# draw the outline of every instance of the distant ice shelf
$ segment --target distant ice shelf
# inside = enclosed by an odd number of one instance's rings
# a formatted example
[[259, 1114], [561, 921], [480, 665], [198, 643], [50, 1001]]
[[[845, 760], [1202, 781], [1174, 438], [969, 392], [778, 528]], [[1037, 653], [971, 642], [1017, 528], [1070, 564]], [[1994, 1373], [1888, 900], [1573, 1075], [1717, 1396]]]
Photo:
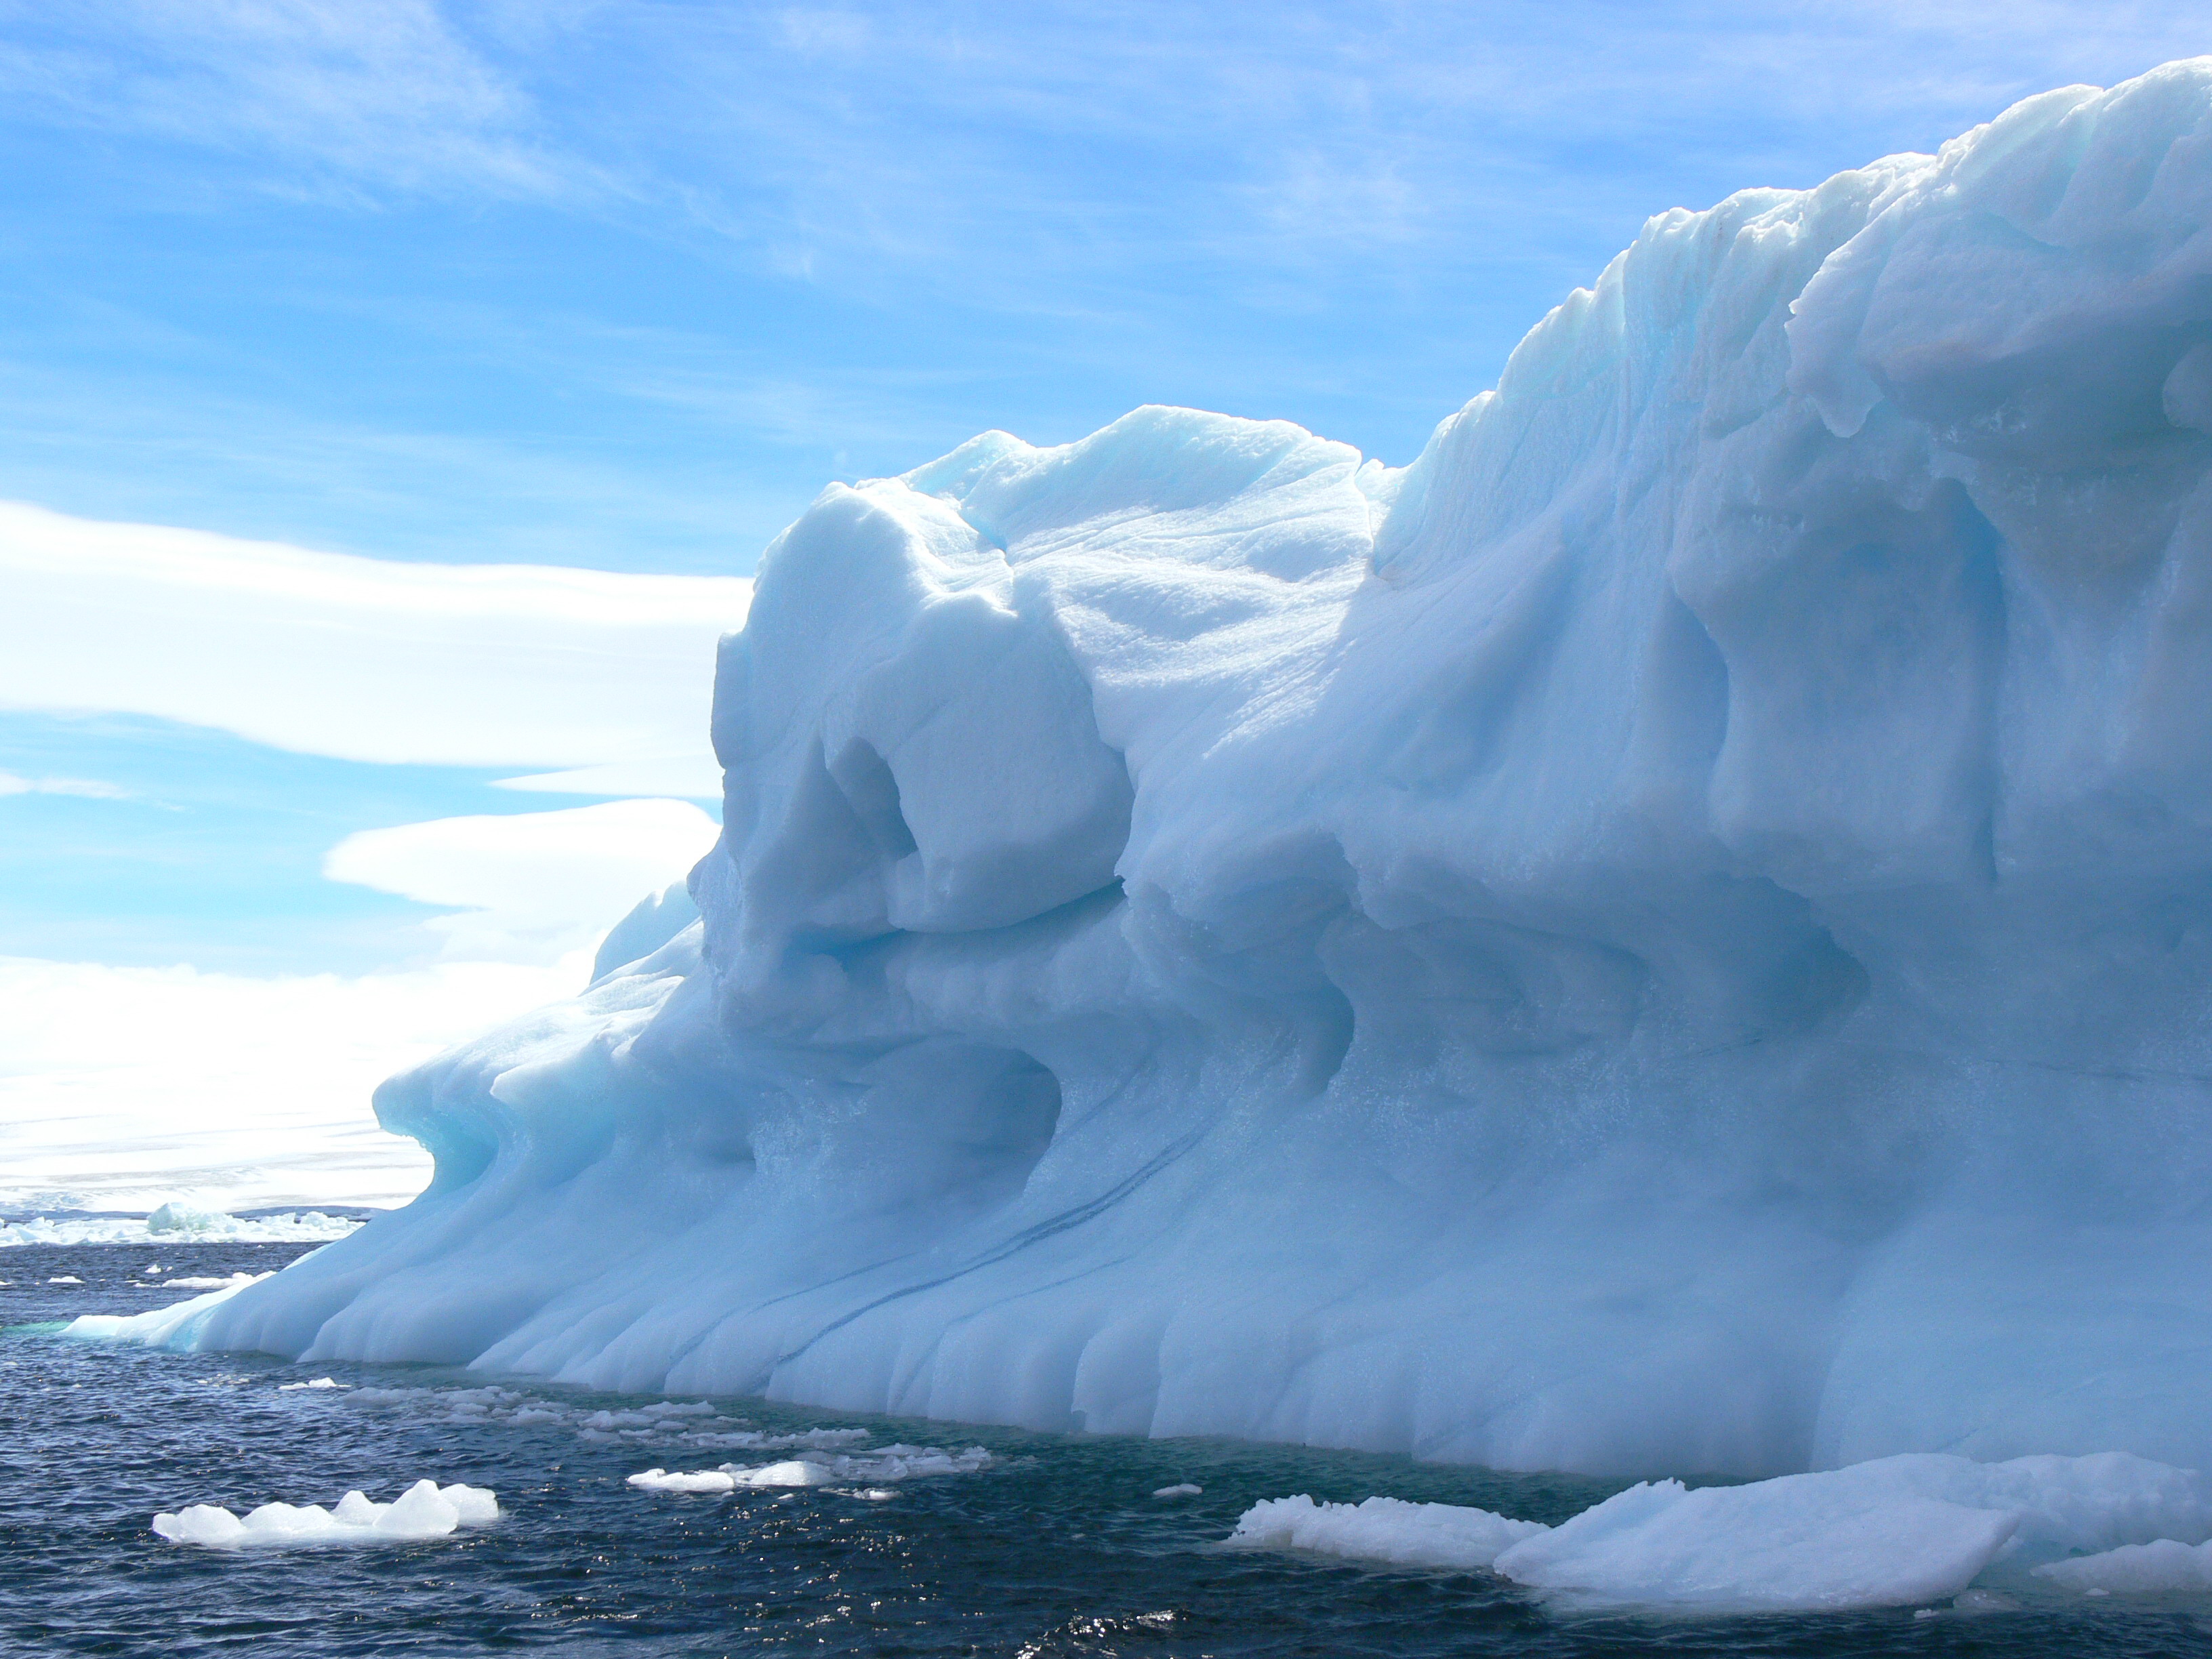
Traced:
[[173, 1201], [161, 1206], [146, 1217], [72, 1214], [40, 1215], [0, 1223], [0, 1246], [115, 1244], [135, 1246], [219, 1243], [279, 1243], [326, 1241], [343, 1237], [362, 1226], [362, 1218], [309, 1210], [240, 1217]]
[[749, 1393], [845, 1409], [1120, 1432], [1241, 1434], [1535, 1469], [1767, 1476], [1939, 1449], [1982, 1461], [2115, 1451], [2203, 1468], [2212, 1458], [2212, 59], [2033, 98], [1929, 155], [1659, 216], [1401, 471], [1285, 424], [1151, 407], [1056, 449], [992, 432], [902, 477], [829, 488], [765, 555], [750, 622], [721, 648], [712, 733], [726, 775], [725, 830], [687, 889], [625, 921], [593, 987], [385, 1085], [379, 1115], [435, 1154], [428, 1193], [274, 1277], [135, 1330], [155, 1340], [307, 1358], [450, 1361], [621, 1389]]

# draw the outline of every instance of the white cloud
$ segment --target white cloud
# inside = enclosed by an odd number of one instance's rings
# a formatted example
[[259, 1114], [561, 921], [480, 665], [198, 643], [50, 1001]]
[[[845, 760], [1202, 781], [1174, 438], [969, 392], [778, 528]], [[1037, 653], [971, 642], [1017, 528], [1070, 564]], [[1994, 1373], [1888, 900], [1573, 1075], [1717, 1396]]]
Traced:
[[706, 740], [714, 641], [744, 621], [751, 584], [742, 579], [637, 574], [521, 565], [458, 566], [390, 562], [182, 530], [81, 520], [21, 504], [0, 503], [0, 707], [130, 712], [217, 727], [283, 749], [363, 761], [555, 768], [592, 766], [640, 756], [675, 757], [710, 768]]
[[587, 767], [495, 780], [492, 787], [520, 792], [617, 796], [663, 796], [696, 799], [719, 798], [722, 788], [722, 776], [710, 753], [661, 757], [638, 757]]
[[50, 775], [33, 778], [0, 769], [0, 797], [26, 794], [40, 794], [120, 800], [133, 799], [133, 792], [100, 781]]
[[675, 799], [628, 799], [542, 813], [459, 817], [356, 833], [332, 848], [323, 866], [325, 877], [459, 910], [428, 925], [445, 938], [445, 953], [450, 957], [567, 963], [580, 982], [584, 959], [611, 926], [643, 896], [682, 878], [714, 842], [719, 829], [697, 806]]
[[0, 1208], [149, 1210], [172, 1196], [219, 1208], [405, 1202], [428, 1178], [428, 1155], [375, 1126], [368, 1101], [380, 1081], [500, 1021], [574, 994], [587, 977], [589, 951], [637, 899], [681, 877], [713, 842], [717, 826], [694, 805], [674, 799], [635, 799], [551, 812], [447, 818], [355, 834], [330, 851], [325, 874], [458, 911], [432, 921], [447, 958], [422, 968], [352, 977], [328, 975], [264, 977], [0, 957]]
[[374, 1121], [368, 1097], [379, 1081], [500, 1020], [574, 992], [577, 976], [568, 969], [477, 962], [352, 978], [328, 975], [265, 978], [0, 957], [0, 1207], [149, 1209], [173, 1196], [227, 1209], [332, 1203], [392, 1205], [411, 1197], [427, 1178], [430, 1160], [412, 1143], [383, 1133]]

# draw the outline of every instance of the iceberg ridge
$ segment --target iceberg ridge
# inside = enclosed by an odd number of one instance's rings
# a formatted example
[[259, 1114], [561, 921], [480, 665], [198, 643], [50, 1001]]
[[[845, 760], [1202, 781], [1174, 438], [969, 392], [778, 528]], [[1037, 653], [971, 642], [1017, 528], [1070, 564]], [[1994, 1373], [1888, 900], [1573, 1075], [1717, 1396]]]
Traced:
[[1401, 471], [1290, 425], [1150, 407], [1057, 449], [989, 433], [904, 477], [829, 488], [764, 556], [750, 621], [721, 649], [713, 730], [726, 784], [724, 833], [679, 901], [641, 908], [592, 988], [384, 1085], [379, 1115], [436, 1155], [426, 1195], [271, 1278], [162, 1326], [167, 1340], [330, 1358], [452, 1361], [624, 1390], [749, 1392], [840, 1409], [1160, 1435], [1224, 1432], [1534, 1468], [1763, 1475], [1936, 1449], [1984, 1459], [2118, 1450], [2189, 1466], [2212, 1457], [2212, 59], [2042, 95], [1929, 155], [1659, 216]]

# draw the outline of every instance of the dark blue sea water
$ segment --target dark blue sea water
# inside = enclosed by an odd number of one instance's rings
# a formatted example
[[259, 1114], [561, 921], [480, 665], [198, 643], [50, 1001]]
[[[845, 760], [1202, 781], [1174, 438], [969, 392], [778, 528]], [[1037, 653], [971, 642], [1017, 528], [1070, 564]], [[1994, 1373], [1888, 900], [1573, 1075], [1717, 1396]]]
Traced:
[[[718, 1402], [718, 1413], [775, 1431], [832, 1425], [868, 1428], [875, 1441], [990, 1448], [1002, 1461], [980, 1473], [906, 1481], [881, 1502], [827, 1488], [691, 1497], [639, 1492], [624, 1482], [636, 1470], [767, 1461], [766, 1455], [688, 1449], [675, 1437], [698, 1418], [580, 1438], [579, 1412], [645, 1403], [515, 1380], [495, 1420], [477, 1420], [483, 1376], [420, 1367], [294, 1366], [262, 1356], [178, 1355], [62, 1341], [57, 1322], [82, 1312], [130, 1312], [178, 1298], [129, 1283], [148, 1263], [209, 1277], [282, 1265], [301, 1246], [160, 1246], [0, 1249], [0, 1653], [141, 1656], [476, 1655], [517, 1651], [580, 1656], [865, 1655], [1176, 1656], [2080, 1655], [2212, 1655], [2212, 1606], [2075, 1603], [1915, 1620], [1910, 1613], [1697, 1620], [1561, 1615], [1488, 1574], [1393, 1571], [1215, 1547], [1249, 1503], [1298, 1491], [1342, 1501], [1382, 1493], [1559, 1521], [1613, 1490], [1610, 1483], [1416, 1465], [1404, 1460], [1216, 1442], [1068, 1437], [803, 1412], [750, 1401]], [[168, 1544], [147, 1530], [154, 1512], [192, 1503], [332, 1502], [350, 1486], [386, 1498], [420, 1476], [495, 1487], [507, 1516], [492, 1528], [408, 1546], [222, 1553]], [[279, 1389], [320, 1375], [386, 1394]], [[1158, 1500], [1154, 1489], [1186, 1481], [1205, 1487], [1195, 1498]]]

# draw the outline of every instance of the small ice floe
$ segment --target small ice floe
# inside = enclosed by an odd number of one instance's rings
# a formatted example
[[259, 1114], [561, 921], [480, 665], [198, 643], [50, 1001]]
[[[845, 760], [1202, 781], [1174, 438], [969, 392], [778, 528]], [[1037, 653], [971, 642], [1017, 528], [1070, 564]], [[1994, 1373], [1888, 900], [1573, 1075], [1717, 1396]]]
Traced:
[[2212, 1590], [2212, 1542], [2192, 1547], [2170, 1538], [2042, 1565], [2033, 1570], [2035, 1575], [2061, 1586], [2091, 1595]]
[[422, 1479], [391, 1503], [376, 1503], [358, 1491], [349, 1492], [332, 1509], [265, 1503], [241, 1517], [222, 1506], [201, 1504], [155, 1516], [150, 1529], [169, 1541], [221, 1549], [313, 1545], [389, 1543], [447, 1536], [459, 1528], [486, 1526], [501, 1515], [493, 1491], [458, 1483], [441, 1487], [435, 1481]]
[[166, 1289], [180, 1288], [202, 1291], [222, 1289], [252, 1282], [258, 1275], [240, 1272], [226, 1276], [196, 1276], [171, 1278], [164, 1281], [161, 1287]]
[[325, 1376], [307, 1381], [278, 1384], [278, 1391], [347, 1389], [354, 1386], [340, 1382], [331, 1377]]
[[1155, 1499], [1167, 1500], [1201, 1495], [1204, 1489], [1199, 1485], [1188, 1483], [1179, 1483], [1153, 1490], [1151, 1495]]
[[1987, 1465], [1950, 1455], [1911, 1453], [1830, 1471], [1692, 1491], [1675, 1480], [1637, 1485], [1554, 1528], [1475, 1509], [1371, 1498], [1359, 1504], [1317, 1504], [1304, 1497], [1270, 1500], [1247, 1510], [1228, 1541], [1236, 1546], [1298, 1548], [1402, 1565], [1489, 1569], [1529, 1589], [1571, 1601], [1741, 1611], [1832, 1610], [1950, 1601], [1957, 1613], [2005, 1611], [2012, 1598], [1972, 1583], [2000, 1556], [2020, 1565], [2066, 1550], [2100, 1552], [2033, 1568], [2045, 1578], [2085, 1590], [2212, 1588], [2212, 1547], [2172, 1540], [2212, 1537], [2212, 1483], [2202, 1475], [2124, 1454], [2029, 1457]]
[[645, 1490], [680, 1492], [726, 1492], [742, 1488], [814, 1487], [860, 1482], [898, 1481], [927, 1476], [972, 1474], [988, 1468], [999, 1461], [981, 1446], [949, 1452], [938, 1448], [896, 1445], [856, 1456], [817, 1454], [796, 1459], [750, 1467], [726, 1463], [717, 1468], [687, 1472], [655, 1468], [628, 1477], [628, 1484]]
[[1474, 1508], [1372, 1497], [1358, 1504], [1316, 1503], [1310, 1497], [1301, 1495], [1255, 1504], [1241, 1516], [1227, 1542], [1238, 1547], [1303, 1550], [1406, 1566], [1447, 1568], [1488, 1567], [1510, 1545], [1550, 1530], [1540, 1523], [1510, 1519]]
[[46, 1282], [49, 1285], [82, 1285], [84, 1281], [79, 1277], [71, 1274], [49, 1278]]

